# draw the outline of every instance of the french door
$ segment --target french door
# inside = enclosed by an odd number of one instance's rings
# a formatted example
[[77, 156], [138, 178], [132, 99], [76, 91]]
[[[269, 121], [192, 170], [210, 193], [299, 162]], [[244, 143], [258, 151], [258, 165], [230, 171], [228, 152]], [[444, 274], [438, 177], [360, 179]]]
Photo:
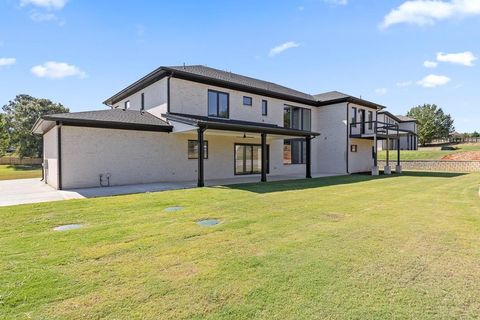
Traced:
[[[255, 144], [235, 144], [234, 148], [235, 154], [235, 163], [234, 167], [235, 175], [257, 174], [261, 173], [262, 163], [262, 154], [261, 145]], [[269, 170], [269, 147], [267, 144], [267, 174]]]
[[365, 110], [361, 109], [360, 110], [360, 116], [361, 130], [361, 134], [365, 134]]

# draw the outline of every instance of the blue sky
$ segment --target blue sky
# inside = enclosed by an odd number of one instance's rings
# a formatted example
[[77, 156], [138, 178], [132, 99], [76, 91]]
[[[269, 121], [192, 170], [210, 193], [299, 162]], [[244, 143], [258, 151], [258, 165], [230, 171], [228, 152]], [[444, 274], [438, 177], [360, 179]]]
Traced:
[[405, 1], [351, 0], [245, 1], [100, 1], [78, 0], [0, 0], [0, 105], [5, 104], [17, 94], [24, 93], [61, 102], [74, 111], [104, 108], [102, 101], [160, 65], [202, 64], [278, 83], [312, 94], [336, 90], [365, 98], [388, 106], [392, 113], [405, 113], [412, 106], [425, 103], [435, 103], [454, 116], [457, 131], [480, 131], [480, 76], [478, 67], [480, 52], [480, 0]]

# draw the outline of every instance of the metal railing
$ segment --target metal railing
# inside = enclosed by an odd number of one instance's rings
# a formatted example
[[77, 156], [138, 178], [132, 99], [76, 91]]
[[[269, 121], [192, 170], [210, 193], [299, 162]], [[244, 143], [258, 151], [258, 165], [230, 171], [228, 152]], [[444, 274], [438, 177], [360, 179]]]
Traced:
[[361, 135], [367, 135], [380, 134], [387, 135], [398, 136], [400, 130], [398, 124], [394, 124], [378, 121], [363, 121], [358, 122], [354, 122], [350, 124], [350, 136]]

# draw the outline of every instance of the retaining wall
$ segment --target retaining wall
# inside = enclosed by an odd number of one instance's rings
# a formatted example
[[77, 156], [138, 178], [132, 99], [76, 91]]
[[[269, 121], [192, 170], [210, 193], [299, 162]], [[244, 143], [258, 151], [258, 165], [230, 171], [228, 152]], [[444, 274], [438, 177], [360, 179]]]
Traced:
[[[405, 161], [401, 161], [402, 169], [407, 170], [418, 170], [435, 171], [458, 172], [480, 172], [480, 161], [469, 161], [447, 160], [407, 160]], [[378, 164], [381, 170], [385, 165], [385, 161], [378, 161]], [[390, 161], [390, 166], [394, 167], [397, 162], [395, 161]]]

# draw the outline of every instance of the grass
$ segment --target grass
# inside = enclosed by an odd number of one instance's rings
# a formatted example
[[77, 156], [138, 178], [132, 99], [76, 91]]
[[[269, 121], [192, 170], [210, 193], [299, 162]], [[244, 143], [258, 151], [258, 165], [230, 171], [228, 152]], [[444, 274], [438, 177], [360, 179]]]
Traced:
[[[0, 319], [7, 319], [294, 319], [387, 319], [392, 318], [433, 319], [476, 318], [480, 313], [480, 240], [480, 201], [478, 197], [480, 174], [422, 173], [412, 172], [400, 175], [374, 177], [358, 175], [294, 181], [195, 189], [8, 207], [0, 209]], [[64, 232], [51, 231], [53, 227], [69, 223], [84, 223], [85, 228]], [[214, 227], [200, 227], [195, 222], [203, 218], [219, 218], [223, 223]], [[184, 206], [182, 211], [165, 213], [164, 208], [175, 205]]]
[[41, 166], [37, 165], [0, 165], [0, 180], [24, 179], [29, 178], [34, 178], [41, 177]]
[[[435, 147], [420, 147], [419, 150], [401, 150], [400, 154], [402, 160], [437, 160], [441, 159], [445, 156], [451, 154], [462, 152], [471, 151], [480, 151], [480, 144], [470, 143], [468, 144], [457, 144], [451, 145], [457, 148], [457, 150], [441, 150], [441, 146]], [[386, 151], [384, 150], [378, 152], [378, 160], [386, 160]], [[397, 154], [396, 150], [391, 150], [389, 155], [390, 159], [395, 160], [397, 159]]]

